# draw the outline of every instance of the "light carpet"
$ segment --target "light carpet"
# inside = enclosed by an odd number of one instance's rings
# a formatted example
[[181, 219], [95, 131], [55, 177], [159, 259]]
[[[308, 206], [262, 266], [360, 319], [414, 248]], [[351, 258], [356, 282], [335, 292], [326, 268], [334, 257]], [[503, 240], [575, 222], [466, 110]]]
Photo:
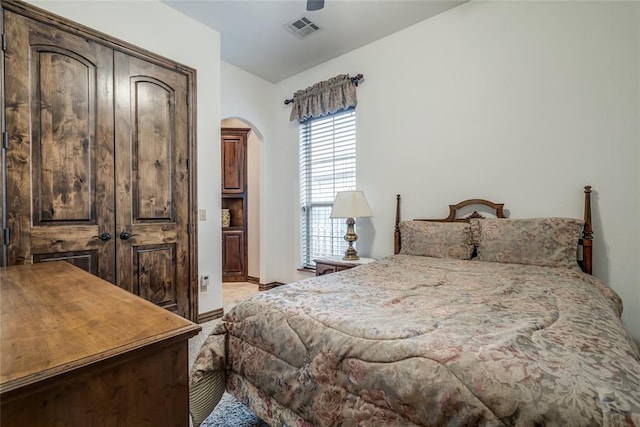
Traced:
[[221, 400], [209, 417], [207, 417], [201, 425], [201, 427], [270, 427], [251, 412], [233, 396], [225, 392]]

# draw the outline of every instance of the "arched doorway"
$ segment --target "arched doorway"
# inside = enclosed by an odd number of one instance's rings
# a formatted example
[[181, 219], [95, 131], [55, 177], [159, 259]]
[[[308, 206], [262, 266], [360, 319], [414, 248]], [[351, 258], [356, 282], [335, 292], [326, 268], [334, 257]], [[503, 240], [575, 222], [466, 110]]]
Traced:
[[262, 134], [249, 122], [240, 118], [226, 118], [221, 121], [221, 128], [250, 129], [247, 136], [246, 155], [246, 203], [247, 207], [246, 234], [247, 251], [246, 264], [246, 282], [253, 283], [257, 285], [260, 283], [260, 242], [261, 228], [260, 230], [261, 194], [262, 158]]

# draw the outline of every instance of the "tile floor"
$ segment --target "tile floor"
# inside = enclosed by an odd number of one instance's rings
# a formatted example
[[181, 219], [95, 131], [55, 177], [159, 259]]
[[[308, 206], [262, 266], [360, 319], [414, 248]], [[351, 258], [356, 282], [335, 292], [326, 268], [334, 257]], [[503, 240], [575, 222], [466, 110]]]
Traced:
[[258, 292], [258, 285], [253, 283], [243, 282], [226, 282], [222, 284], [222, 290], [223, 294], [222, 298], [225, 313], [239, 301], [244, 299]]
[[[257, 284], [245, 282], [227, 282], [222, 284], [222, 297], [224, 313], [226, 313], [238, 302], [254, 294], [259, 292]], [[191, 367], [197, 355], [202, 344], [216, 324], [220, 322], [220, 319], [216, 319], [200, 324], [202, 328], [199, 334], [189, 339], [189, 367]]]

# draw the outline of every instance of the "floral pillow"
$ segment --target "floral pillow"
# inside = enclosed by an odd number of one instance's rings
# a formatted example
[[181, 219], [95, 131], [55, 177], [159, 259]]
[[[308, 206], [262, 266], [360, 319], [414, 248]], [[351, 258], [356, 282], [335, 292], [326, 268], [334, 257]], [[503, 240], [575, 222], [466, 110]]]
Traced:
[[471, 228], [469, 224], [465, 222], [440, 222], [418, 221], [402, 221], [399, 225], [401, 236], [401, 254], [416, 255], [443, 258], [449, 258], [470, 260], [474, 249], [474, 245], [471, 236]]
[[581, 219], [549, 217], [549, 218], [515, 219], [472, 219], [471, 224], [473, 239], [477, 247], [477, 260], [486, 261], [569, 268], [579, 268], [577, 261], [578, 242], [582, 232], [584, 223]]

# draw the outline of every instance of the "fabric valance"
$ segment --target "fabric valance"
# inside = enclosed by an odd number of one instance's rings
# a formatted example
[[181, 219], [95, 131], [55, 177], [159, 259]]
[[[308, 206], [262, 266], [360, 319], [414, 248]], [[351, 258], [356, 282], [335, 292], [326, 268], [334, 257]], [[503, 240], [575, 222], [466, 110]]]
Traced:
[[293, 105], [290, 117], [291, 121], [297, 120], [301, 122], [308, 119], [319, 117], [352, 107], [357, 106], [356, 88], [356, 84], [352, 78], [346, 74], [342, 74], [324, 81], [317, 83], [310, 87], [296, 92], [293, 97]]

